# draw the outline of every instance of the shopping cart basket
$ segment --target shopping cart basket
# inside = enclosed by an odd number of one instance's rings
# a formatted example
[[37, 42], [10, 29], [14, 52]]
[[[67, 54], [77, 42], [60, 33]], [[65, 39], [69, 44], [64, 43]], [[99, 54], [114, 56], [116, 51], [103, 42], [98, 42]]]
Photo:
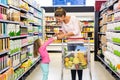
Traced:
[[[90, 61], [90, 51], [89, 40], [88, 40], [85, 42], [86, 41], [82, 38], [68, 38], [66, 44], [67, 42], [67, 46], [66, 48], [64, 44], [63, 43], [63, 39], [62, 42], [62, 67], [61, 80], [63, 80], [63, 70], [64, 68], [67, 69], [73, 70], [71, 69], [76, 70], [82, 70], [88, 68], [89, 70], [91, 80], [92, 80], [91, 72]], [[84, 43], [89, 43], [88, 44], [88, 46], [84, 46]]]

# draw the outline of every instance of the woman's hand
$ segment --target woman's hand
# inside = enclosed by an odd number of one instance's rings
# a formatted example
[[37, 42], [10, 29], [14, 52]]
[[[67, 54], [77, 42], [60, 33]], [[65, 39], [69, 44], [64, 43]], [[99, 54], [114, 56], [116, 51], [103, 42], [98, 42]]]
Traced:
[[64, 38], [64, 35], [57, 35], [57, 38], [60, 39]]

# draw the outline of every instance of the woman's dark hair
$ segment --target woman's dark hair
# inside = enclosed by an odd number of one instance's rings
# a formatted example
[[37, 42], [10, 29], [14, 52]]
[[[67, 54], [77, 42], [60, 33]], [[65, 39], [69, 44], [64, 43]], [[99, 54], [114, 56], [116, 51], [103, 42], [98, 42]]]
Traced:
[[55, 12], [54, 16], [57, 17], [62, 17], [63, 15], [66, 16], [66, 12], [63, 8], [59, 7], [58, 7]]

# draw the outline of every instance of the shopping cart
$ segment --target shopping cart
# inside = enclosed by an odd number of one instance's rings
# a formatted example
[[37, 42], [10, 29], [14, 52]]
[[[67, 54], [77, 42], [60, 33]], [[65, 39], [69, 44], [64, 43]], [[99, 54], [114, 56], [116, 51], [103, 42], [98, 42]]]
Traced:
[[[90, 79], [91, 80], [92, 80], [91, 69], [90, 53], [90, 48], [89, 37], [87, 41], [86, 39], [86, 43], [85, 40], [82, 38], [70, 38], [68, 39], [67, 40], [67, 46], [64, 45], [64, 38], [62, 41], [62, 68], [61, 72], [62, 70], [61, 75], [61, 80], [63, 80], [63, 70], [65, 69], [69, 69], [72, 70], [70, 69], [79, 70], [83, 70], [87, 68], [89, 69]], [[86, 46], [83, 44], [87, 43], [89, 45]]]

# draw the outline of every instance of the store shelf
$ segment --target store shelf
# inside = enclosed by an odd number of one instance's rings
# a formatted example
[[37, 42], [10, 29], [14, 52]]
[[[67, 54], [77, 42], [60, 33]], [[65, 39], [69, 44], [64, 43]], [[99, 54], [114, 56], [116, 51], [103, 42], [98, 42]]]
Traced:
[[22, 25], [19, 26], [22, 28], [28, 28], [28, 26]]
[[0, 7], [1, 6], [8, 8], [9, 8], [9, 6], [4, 4], [0, 3]]
[[100, 35], [106, 35], [106, 33], [100, 32], [97, 33]]
[[27, 16], [22, 16], [22, 14], [20, 17], [25, 19], [29, 19], [28, 18]]
[[93, 33], [95, 31], [85, 31], [87, 32], [83, 31], [82, 33]]
[[20, 11], [21, 9], [12, 5], [9, 5], [9, 8], [12, 8], [17, 10]]
[[0, 36], [0, 39], [7, 38], [9, 38], [9, 36]]
[[112, 4], [114, 4], [119, 0], [113, 0], [113, 3], [110, 4], [106, 7], [108, 8], [112, 6], [114, 5]]
[[120, 80], [120, 75], [113, 70], [104, 60], [104, 58], [99, 56], [100, 55], [97, 55], [98, 59], [103, 63], [106, 68], [109, 68], [107, 69], [111, 74], [112, 76], [114, 73], [115, 77], [115, 78], [119, 78]]
[[31, 4], [27, 1], [25, 0], [23, 1], [29, 4], [27, 5], [29, 5], [40, 12], [41, 12], [41, 10], [33, 6], [36, 6]]
[[55, 32], [46, 32], [46, 34], [55, 34]]
[[40, 61], [40, 58], [38, 58], [31, 67], [20, 76], [15, 80], [20, 80], [28, 71]]
[[120, 33], [120, 30], [108, 30], [108, 32], [113, 32]]
[[14, 21], [4, 20], [0, 19], [0, 22], [7, 23], [15, 24], [19, 24], [19, 22]]
[[23, 12], [27, 13], [28, 11], [24, 9], [20, 8], [20, 11]]
[[16, 52], [12, 54], [8, 54], [11, 56], [15, 56], [13, 55], [20, 54], [22, 52], [20, 51]]
[[8, 53], [9, 51], [10, 50], [7, 50], [0, 52], [0, 56]]
[[40, 24], [32, 22], [29, 23], [35, 26], [42, 26]]
[[46, 25], [46, 27], [52, 26], [55, 27], [61, 27], [61, 25]]
[[115, 23], [120, 22], [120, 20], [116, 20], [116, 21], [107, 22], [107, 24]]
[[29, 36], [27, 35], [23, 35], [25, 36], [18, 36], [10, 37], [10, 39], [19, 39], [24, 38]]
[[29, 11], [27, 11], [31, 14], [33, 14], [35, 12]]
[[15, 70], [21, 66], [21, 63], [16, 66], [12, 68], [14, 68], [14, 70]]
[[11, 67], [7, 67], [2, 70], [0, 70], [0, 74], [1, 74], [9, 69]]
[[23, 60], [20, 62], [22, 63], [28, 60], [28, 58], [27, 58]]
[[29, 43], [31, 44], [22, 45], [22, 47], [33, 45], [33, 43]]
[[94, 22], [94, 20], [79, 20], [82, 22]]
[[113, 42], [111, 41], [113, 44], [120, 46], [120, 43]]
[[108, 24], [109, 23], [104, 23], [100, 25], [101, 27]]
[[39, 17], [34, 15], [35, 18], [41, 19], [43, 19]]

